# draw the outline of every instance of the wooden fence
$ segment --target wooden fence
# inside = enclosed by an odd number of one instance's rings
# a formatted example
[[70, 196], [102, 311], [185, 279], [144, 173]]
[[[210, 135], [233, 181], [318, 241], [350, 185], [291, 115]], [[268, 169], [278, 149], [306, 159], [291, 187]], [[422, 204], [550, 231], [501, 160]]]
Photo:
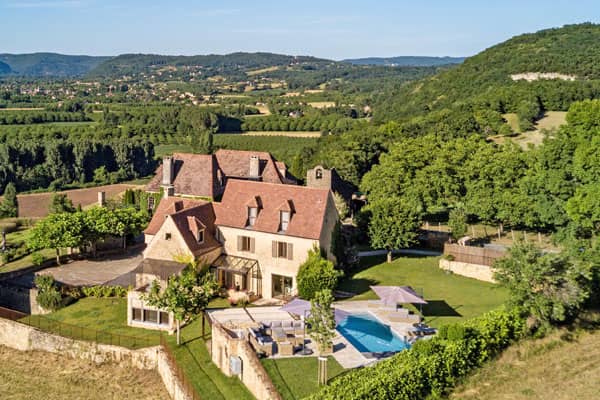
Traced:
[[444, 254], [453, 257], [453, 261], [482, 265], [491, 266], [496, 259], [506, 256], [506, 252], [505, 251], [490, 249], [482, 247], [467, 246], [463, 246], [456, 244], [444, 244]]

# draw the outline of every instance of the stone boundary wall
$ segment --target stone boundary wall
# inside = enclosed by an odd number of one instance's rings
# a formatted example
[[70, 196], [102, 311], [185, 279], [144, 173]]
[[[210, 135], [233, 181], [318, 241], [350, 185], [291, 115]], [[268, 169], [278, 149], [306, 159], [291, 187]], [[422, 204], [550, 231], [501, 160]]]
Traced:
[[0, 344], [21, 351], [30, 351], [35, 350], [61, 354], [71, 357], [91, 361], [97, 364], [114, 363], [126, 368], [134, 368], [148, 370], [157, 370], [164, 384], [167, 391], [173, 400], [190, 400], [190, 397], [186, 394], [172, 369], [162, 348], [158, 346], [134, 350], [116, 346], [76, 340], [44, 332], [27, 325], [6, 319], [0, 317]]
[[259, 400], [282, 400], [282, 399], [266, 370], [245, 337], [238, 338], [235, 333], [231, 333], [217, 323], [212, 324], [211, 349], [211, 354], [212, 360], [223, 373], [227, 376], [232, 376], [230, 369], [230, 357], [239, 357], [242, 361], [242, 372], [239, 378], [254, 396]]
[[451, 261], [443, 259], [440, 259], [439, 264], [439, 268], [446, 270], [459, 275], [491, 283], [497, 283], [493, 277], [494, 271], [490, 266], [455, 261]]

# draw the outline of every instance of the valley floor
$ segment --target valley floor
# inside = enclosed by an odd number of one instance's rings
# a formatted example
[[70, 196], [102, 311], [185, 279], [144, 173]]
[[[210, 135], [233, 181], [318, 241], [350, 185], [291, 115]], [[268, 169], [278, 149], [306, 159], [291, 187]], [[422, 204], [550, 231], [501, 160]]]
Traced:
[[525, 341], [511, 347], [497, 360], [490, 363], [468, 378], [464, 384], [456, 388], [450, 399], [475, 399], [498, 400], [544, 399], [563, 400], [573, 399], [586, 400], [597, 399], [600, 391], [600, 331], [574, 333], [560, 331], [542, 339]]
[[169, 398], [161, 379], [155, 371], [144, 371], [131, 368], [123, 368], [116, 365], [96, 365], [87, 361], [75, 359], [45, 352], [23, 352], [0, 346], [0, 382], [0, 398], [7, 400], [46, 399], [44, 400], [73, 399], [104, 400], [115, 399], [152, 399], [156, 400]]

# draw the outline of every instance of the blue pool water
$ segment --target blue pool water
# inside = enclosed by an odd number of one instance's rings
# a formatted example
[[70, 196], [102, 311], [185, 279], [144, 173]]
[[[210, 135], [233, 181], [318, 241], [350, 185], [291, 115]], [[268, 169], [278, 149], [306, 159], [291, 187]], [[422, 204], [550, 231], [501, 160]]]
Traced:
[[398, 352], [411, 346], [390, 330], [390, 327], [380, 322], [377, 318], [370, 314], [353, 314], [341, 321], [336, 329], [359, 351], [365, 353], [375, 353]]

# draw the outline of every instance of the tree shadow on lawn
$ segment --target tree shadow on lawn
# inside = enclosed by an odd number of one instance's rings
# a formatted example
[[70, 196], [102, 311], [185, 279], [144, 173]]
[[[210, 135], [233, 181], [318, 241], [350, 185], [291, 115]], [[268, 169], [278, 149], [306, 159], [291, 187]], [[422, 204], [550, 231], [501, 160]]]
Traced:
[[356, 295], [360, 295], [369, 291], [371, 285], [376, 285], [380, 282], [372, 279], [360, 278], [354, 279], [350, 278], [341, 282], [338, 286], [337, 289], [342, 291], [354, 293]]
[[427, 299], [428, 304], [423, 304], [422, 308], [422, 312], [423, 316], [428, 317], [462, 317], [462, 315], [456, 311], [456, 308], [459, 308], [463, 306], [458, 306], [455, 308], [452, 307], [443, 300], [431, 300]]

